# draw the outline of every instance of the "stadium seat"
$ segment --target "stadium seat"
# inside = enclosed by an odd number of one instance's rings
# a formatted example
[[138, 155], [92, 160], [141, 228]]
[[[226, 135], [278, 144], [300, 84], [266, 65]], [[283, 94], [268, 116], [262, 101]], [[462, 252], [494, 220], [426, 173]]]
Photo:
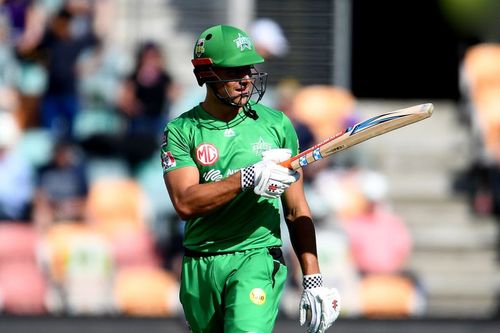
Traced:
[[153, 237], [147, 228], [143, 227], [142, 228], [117, 230], [109, 239], [112, 252], [115, 264], [119, 267], [136, 266], [156, 266], [160, 265], [161, 261], [155, 250], [155, 245]]
[[339, 87], [319, 85], [314, 85], [300, 89], [296, 95], [293, 102], [292, 111], [293, 116], [306, 125], [312, 130], [317, 140], [321, 140], [337, 133], [346, 127], [355, 110], [355, 99], [349, 91]]
[[68, 312], [72, 314], [99, 314], [111, 312], [113, 308], [111, 289], [113, 276], [114, 264], [108, 240], [88, 225], [68, 222], [52, 225], [47, 232], [42, 247], [41, 260], [47, 272], [50, 283], [58, 293], [58, 297], [64, 300]]
[[114, 291], [115, 298], [118, 310], [122, 314], [134, 316], [173, 316], [178, 314], [179, 308], [178, 295], [179, 289], [179, 285], [175, 277], [163, 269], [156, 267], [129, 267], [122, 269], [118, 272], [115, 280]]
[[382, 275], [375, 274], [365, 276], [360, 283], [361, 311], [363, 316], [371, 318], [406, 318], [411, 316], [415, 311], [418, 301], [418, 294], [414, 283], [407, 277], [400, 275]]
[[119, 178], [113, 179], [102, 178], [91, 183], [88, 196], [87, 205], [87, 218], [90, 223], [105, 233], [110, 234], [123, 228], [130, 228], [134, 229], [139, 228], [145, 224], [147, 217], [147, 200], [140, 185], [136, 180], [129, 178]]
[[16, 262], [2, 263], [0, 266], [0, 311], [8, 314], [21, 315], [38, 315], [45, 314], [47, 311], [45, 304], [46, 288], [46, 282], [42, 273], [38, 268], [34, 262]]
[[0, 225], [0, 265], [6, 262], [14, 261], [31, 262], [35, 262], [36, 256], [36, 246], [38, 239], [36, 232], [33, 226], [29, 224], [18, 222], [2, 222]]
[[478, 131], [483, 142], [487, 156], [499, 162], [500, 158], [500, 118], [498, 110], [500, 103], [500, 44], [486, 43], [475, 45], [466, 50], [463, 62], [463, 75], [462, 79], [464, 93], [469, 99], [471, 106], [473, 124]]

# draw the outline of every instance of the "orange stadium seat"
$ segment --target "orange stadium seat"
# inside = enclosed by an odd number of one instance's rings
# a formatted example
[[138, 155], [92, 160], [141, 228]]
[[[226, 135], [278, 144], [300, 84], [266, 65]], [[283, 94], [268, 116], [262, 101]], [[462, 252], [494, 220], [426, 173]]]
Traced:
[[320, 140], [333, 135], [344, 129], [347, 121], [353, 114], [355, 106], [355, 99], [349, 91], [339, 87], [319, 85], [313, 85], [300, 89], [293, 100], [292, 113], [297, 119], [307, 125], [313, 132], [316, 139]]
[[471, 116], [475, 121], [475, 125], [479, 131], [488, 156], [500, 163], [500, 115], [499, 111], [500, 103], [500, 44], [485, 43], [470, 47], [466, 52], [463, 62], [463, 73], [465, 92], [470, 99], [473, 112]]
[[173, 275], [162, 269], [157, 267], [129, 267], [120, 269], [115, 280], [114, 291], [115, 299], [118, 309], [122, 314], [136, 316], [173, 316], [178, 314], [179, 305], [178, 300], [179, 284]]
[[384, 275], [372, 274], [364, 277], [360, 283], [361, 310], [362, 316], [373, 318], [403, 318], [411, 316], [417, 299], [416, 289], [412, 281], [408, 278], [398, 275]]
[[144, 225], [147, 214], [146, 203], [147, 203], [145, 195], [140, 185], [136, 180], [128, 178], [110, 179], [103, 178], [93, 182], [90, 187], [87, 204], [87, 218], [89, 222], [106, 233], [112, 233], [118, 229], [127, 228], [135, 229]]

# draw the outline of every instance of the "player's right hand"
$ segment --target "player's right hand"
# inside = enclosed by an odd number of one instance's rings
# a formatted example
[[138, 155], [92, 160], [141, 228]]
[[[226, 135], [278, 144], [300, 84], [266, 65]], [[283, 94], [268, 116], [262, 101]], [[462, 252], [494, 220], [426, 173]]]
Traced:
[[272, 161], [268, 160], [264, 160], [241, 170], [241, 185], [244, 190], [253, 187], [255, 193], [264, 197], [271, 198], [278, 198], [291, 184], [299, 179], [299, 173], [279, 165]]

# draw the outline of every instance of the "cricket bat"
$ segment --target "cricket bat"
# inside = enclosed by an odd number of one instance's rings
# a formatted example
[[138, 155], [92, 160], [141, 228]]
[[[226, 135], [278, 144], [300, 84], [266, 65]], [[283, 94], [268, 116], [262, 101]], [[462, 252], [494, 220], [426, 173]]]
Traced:
[[432, 103], [426, 103], [385, 113], [368, 119], [346, 129], [333, 136], [330, 137], [302, 152], [279, 164], [291, 169], [296, 170], [307, 165], [353, 146], [364, 141], [402, 127], [430, 117], [433, 113], [434, 107]]

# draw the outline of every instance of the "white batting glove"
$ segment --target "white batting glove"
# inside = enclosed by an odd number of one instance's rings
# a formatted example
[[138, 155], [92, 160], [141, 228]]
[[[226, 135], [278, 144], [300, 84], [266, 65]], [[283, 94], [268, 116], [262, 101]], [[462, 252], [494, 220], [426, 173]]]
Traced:
[[321, 274], [315, 274], [311, 275], [305, 275], [303, 278], [303, 285], [304, 289], [299, 306], [299, 321], [301, 326], [306, 325], [308, 333], [324, 333], [333, 323], [339, 315], [341, 307], [340, 295], [336, 289], [323, 287]]
[[262, 159], [264, 160], [268, 160], [276, 163], [280, 163], [285, 161], [290, 158], [292, 153], [291, 149], [285, 148], [280, 148], [276, 149], [273, 149], [265, 151], [262, 154]]
[[299, 176], [297, 172], [281, 166], [271, 161], [265, 161], [263, 160], [251, 166], [241, 169], [241, 186], [243, 190], [246, 190], [252, 188], [256, 194], [269, 198], [277, 198], [294, 182], [298, 180]]

